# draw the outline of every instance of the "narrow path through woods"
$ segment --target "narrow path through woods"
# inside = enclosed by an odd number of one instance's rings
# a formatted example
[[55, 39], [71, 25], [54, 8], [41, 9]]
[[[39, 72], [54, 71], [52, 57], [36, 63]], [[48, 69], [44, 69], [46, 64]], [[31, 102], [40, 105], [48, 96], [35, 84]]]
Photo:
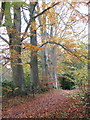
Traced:
[[28, 101], [19, 105], [14, 106], [10, 107], [3, 107], [3, 109], [2, 114], [3, 118], [34, 118], [49, 117], [50, 119], [50, 117], [54, 118], [52, 117], [63, 118], [84, 118], [85, 116], [84, 112], [84, 108], [82, 104], [78, 99], [74, 99], [68, 96], [74, 92], [73, 90], [53, 90], [55, 91], [51, 91], [47, 93], [40, 95], [42, 94], [35, 95], [35, 97], [32, 101]]

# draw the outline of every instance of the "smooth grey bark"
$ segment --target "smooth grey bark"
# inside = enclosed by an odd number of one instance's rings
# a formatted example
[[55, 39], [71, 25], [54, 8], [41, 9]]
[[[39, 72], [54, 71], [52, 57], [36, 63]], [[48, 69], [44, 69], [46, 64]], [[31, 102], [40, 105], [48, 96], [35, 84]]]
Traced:
[[[10, 7], [9, 9], [9, 13], [7, 16], [5, 13], [5, 18], [7, 21], [6, 20], [6, 26], [9, 38], [10, 55], [11, 62], [12, 74], [13, 80], [15, 84], [15, 86], [17, 89], [18, 87], [17, 92], [21, 92], [24, 91], [24, 77], [23, 66], [21, 65], [22, 61], [20, 57], [18, 57], [15, 59], [15, 55], [13, 55], [13, 50], [20, 56], [21, 54], [21, 40], [20, 36], [21, 30], [21, 12], [20, 7], [19, 7], [16, 5], [14, 5], [14, 18], [13, 22], [14, 21], [13, 23], [11, 22], [12, 26], [10, 28], [9, 25], [7, 22], [12, 20], [11, 19]], [[10, 5], [10, 3], [7, 3], [6, 6], [6, 10]], [[11, 31], [9, 30], [12, 29]]]
[[[39, 83], [38, 70], [38, 64], [37, 51], [31, 51], [31, 59], [30, 57], [31, 61], [30, 64], [31, 70], [31, 74], [30, 72], [31, 76], [30, 81], [31, 81], [31, 85], [35, 92], [39, 87]], [[30, 42], [33, 46], [37, 46], [37, 34], [35, 29], [34, 31], [31, 24], [30, 29], [30, 34], [31, 32], [30, 38]], [[30, 6], [30, 11], [29, 9], [30, 13], [30, 17], [31, 21], [36, 23], [35, 18], [33, 17], [35, 13], [35, 10], [36, 2], [32, 3], [31, 1]]]
[[[44, 46], [44, 50], [42, 52], [41, 50], [42, 59], [41, 57], [42, 65], [42, 80], [44, 81], [48, 81], [46, 82], [52, 81], [53, 83], [53, 85], [56, 89], [58, 85], [56, 84], [58, 84], [57, 80], [56, 67], [56, 58], [55, 60], [56, 55], [55, 52], [56, 54], [56, 49], [55, 48], [57, 47], [51, 49], [46, 46]], [[43, 21], [40, 20], [40, 15], [38, 19], [39, 19], [39, 23], [41, 27], [40, 26], [41, 36], [43, 38], [42, 45], [45, 41], [46, 43], [46, 38], [50, 39], [51, 38], [53, 37], [53, 28], [51, 25], [50, 28], [51, 26], [50, 35], [48, 34], [46, 28], [42, 26], [45, 26], [47, 24], [45, 18], [46, 20], [46, 14], [42, 15], [42, 16], [44, 20], [44, 24]], [[52, 67], [52, 69], [49, 68]], [[52, 57], [49, 57], [50, 56]]]
[[[53, 46], [51, 49], [51, 56], [52, 70], [52, 76], [54, 83], [55, 84], [53, 84], [55, 88], [58, 88], [58, 82], [56, 70], [56, 64], [57, 60], [56, 51], [56, 46]], [[52, 38], [54, 34], [54, 30], [52, 29], [54, 29], [51, 25], [50, 36]]]
[[56, 47], [55, 45], [52, 49], [52, 55], [51, 59], [53, 67], [52, 68], [52, 75], [54, 82], [54, 87], [57, 88], [58, 88], [58, 82], [56, 70], [56, 59], [57, 61], [56, 52]]
[[49, 50], [46, 46], [42, 52], [41, 50], [41, 56], [43, 57], [41, 57], [42, 71], [42, 81], [46, 82], [47, 80], [47, 83], [50, 77], [50, 72], [48, 66], [49, 68], [49, 62], [48, 64], [49, 59], [48, 57], [49, 53]]
[[[41, 57], [42, 71], [42, 81], [48, 81], [49, 77], [49, 73], [48, 69], [49, 71], [48, 66], [48, 48], [46, 47], [43, 48], [45, 49], [41, 51]], [[43, 26], [46, 25], [46, 14], [45, 12], [42, 16], [44, 20], [44, 24], [43, 21], [42, 22], [40, 18], [42, 17], [40, 16], [38, 17], [39, 23], [41, 27], [40, 26], [41, 38], [43, 39], [42, 43], [46, 42], [46, 38], [48, 37], [46, 33], [46, 28]], [[38, 7], [37, 10], [39, 7], [38, 5]], [[45, 9], [44, 7], [43, 9]], [[42, 0], [42, 1], [43, 1], [44, 0]]]
[[42, 80], [44, 81], [48, 81], [48, 76], [49, 78], [48, 71], [48, 66], [47, 62], [48, 54], [48, 49], [47, 51], [46, 47], [44, 51], [42, 51]]

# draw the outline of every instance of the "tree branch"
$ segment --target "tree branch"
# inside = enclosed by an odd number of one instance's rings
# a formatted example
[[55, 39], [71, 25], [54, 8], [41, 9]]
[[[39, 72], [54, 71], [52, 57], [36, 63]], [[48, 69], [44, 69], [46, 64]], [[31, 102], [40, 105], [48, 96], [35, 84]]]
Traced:
[[[58, 2], [56, 3], [51, 6], [47, 8], [37, 15], [33, 17], [34, 19], [46, 12], [48, 10], [59, 4], [61, 2]], [[23, 38], [25, 36], [28, 29], [32, 21], [31, 19], [30, 19], [28, 24], [25, 30], [25, 35], [24, 33]]]
[[6, 61], [3, 65], [4, 67], [9, 61], [10, 60]]
[[51, 41], [48, 41], [44, 43], [39, 47], [42, 47], [47, 44], [49, 43], [50, 44], [54, 44], [60, 46], [65, 50], [69, 52], [68, 53], [73, 55], [77, 58], [82, 61], [80, 58], [69, 49], [67, 48], [63, 45], [62, 44]]
[[35, 16], [33, 17], [36, 18], [44, 13], [48, 10], [52, 8], [61, 2], [58, 2], [56, 3], [42, 11], [42, 12]]
[[0, 35], [0, 38], [9, 45], [9, 42], [4, 38]]
[[[74, 7], [71, 3], [67, 1], [67, 2], [75, 11], [83, 16], [83, 15], [86, 16], [88, 16], [86, 14], [82, 13], [78, 10], [74, 8]], [[88, 3], [84, 2], [82, 2], [86, 4]]]

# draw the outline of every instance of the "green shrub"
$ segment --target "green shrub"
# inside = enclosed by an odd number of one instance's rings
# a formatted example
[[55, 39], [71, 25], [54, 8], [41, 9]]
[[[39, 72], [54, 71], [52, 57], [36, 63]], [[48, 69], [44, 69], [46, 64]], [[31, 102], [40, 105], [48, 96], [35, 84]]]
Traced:
[[14, 92], [16, 89], [14, 85], [14, 82], [12, 81], [8, 81], [4, 80], [6, 81], [2, 81], [2, 95], [9, 96], [14, 94]]

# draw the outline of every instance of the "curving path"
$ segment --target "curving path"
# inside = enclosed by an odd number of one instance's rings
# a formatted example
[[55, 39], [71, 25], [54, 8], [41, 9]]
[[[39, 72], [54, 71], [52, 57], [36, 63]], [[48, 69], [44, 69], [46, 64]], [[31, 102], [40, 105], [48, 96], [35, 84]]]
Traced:
[[53, 90], [55, 91], [51, 91], [47, 93], [41, 95], [39, 94], [40, 95], [35, 95], [35, 98], [31, 101], [29, 101], [19, 105], [6, 108], [4, 106], [2, 113], [2, 117], [5, 118], [39, 118], [43, 117], [43, 118], [47, 117], [54, 118], [52, 117], [56, 118], [54, 117], [61, 118], [73, 118], [78, 117], [83, 118], [85, 115], [83, 111], [84, 108], [83, 107], [81, 103], [78, 99], [74, 99], [69, 96], [75, 91], [71, 90]]

